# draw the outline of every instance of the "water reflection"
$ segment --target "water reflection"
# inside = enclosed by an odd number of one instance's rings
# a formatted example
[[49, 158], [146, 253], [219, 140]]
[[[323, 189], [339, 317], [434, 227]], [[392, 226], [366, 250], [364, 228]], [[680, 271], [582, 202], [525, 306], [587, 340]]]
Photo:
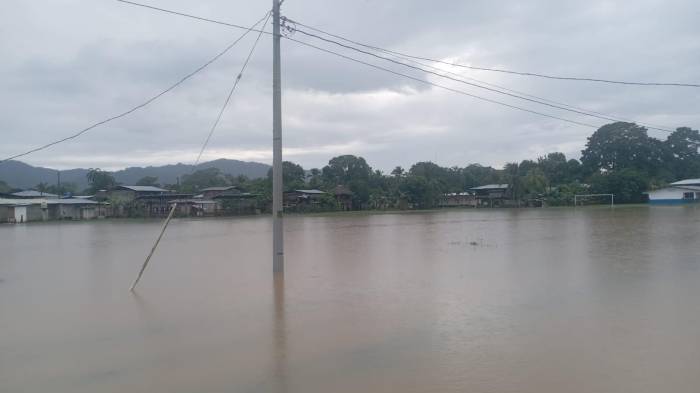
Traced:
[[287, 346], [286, 313], [285, 306], [285, 278], [284, 273], [273, 273], [273, 279], [274, 301], [274, 321], [272, 334], [273, 336], [273, 348], [272, 352], [273, 366], [272, 374], [274, 381], [274, 392], [281, 393], [287, 392], [287, 357], [288, 359]]

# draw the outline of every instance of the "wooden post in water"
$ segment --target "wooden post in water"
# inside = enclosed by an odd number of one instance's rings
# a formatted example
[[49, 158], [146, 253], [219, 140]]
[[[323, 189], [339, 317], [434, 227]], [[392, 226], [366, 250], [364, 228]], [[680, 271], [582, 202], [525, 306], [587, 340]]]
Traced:
[[146, 259], [143, 264], [141, 269], [130, 289], [133, 292], [135, 288], [142, 276], [146, 268], [158, 245], [163, 236], [168, 225], [172, 218], [177, 207], [177, 203], [174, 203], [172, 208], [163, 225], [161, 231], [152, 248]]

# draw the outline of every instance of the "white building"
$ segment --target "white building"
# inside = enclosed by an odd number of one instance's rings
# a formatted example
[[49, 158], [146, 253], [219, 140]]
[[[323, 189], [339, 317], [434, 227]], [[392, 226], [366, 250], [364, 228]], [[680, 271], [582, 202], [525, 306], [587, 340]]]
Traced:
[[700, 179], [687, 179], [672, 183], [667, 187], [657, 190], [647, 192], [650, 204], [679, 204], [700, 202]]

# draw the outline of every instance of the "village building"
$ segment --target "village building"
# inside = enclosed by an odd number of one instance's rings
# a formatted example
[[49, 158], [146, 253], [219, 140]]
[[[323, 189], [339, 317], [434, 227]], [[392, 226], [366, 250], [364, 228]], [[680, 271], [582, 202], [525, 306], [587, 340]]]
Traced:
[[119, 185], [110, 190], [99, 190], [94, 198], [100, 201], [109, 201], [112, 206], [112, 214], [117, 217], [162, 217], [167, 216], [170, 210], [170, 202], [177, 199], [182, 199], [191, 198], [193, 194], [182, 194], [173, 192], [159, 187], [151, 186], [139, 186]]
[[10, 194], [12, 198], [24, 199], [41, 198], [59, 198], [59, 196], [55, 194], [48, 193], [34, 190], [25, 190], [23, 191], [17, 192]]
[[236, 194], [242, 192], [235, 186], [224, 186], [222, 187], [210, 187], [199, 190], [200, 194], [197, 197], [210, 200], [217, 196], [224, 194]]
[[258, 214], [264, 207], [258, 205], [260, 194], [244, 193], [237, 190], [234, 192], [228, 192], [217, 195], [213, 198], [216, 203], [217, 214], [222, 215]]
[[499, 207], [507, 205], [507, 200], [511, 197], [512, 191], [508, 184], [490, 184], [468, 189], [474, 193], [477, 207]]
[[647, 192], [650, 204], [675, 204], [700, 203], [700, 179], [687, 179], [672, 183], [668, 186], [660, 189]]
[[167, 193], [155, 194], [146, 194], [138, 196], [127, 204], [120, 205], [121, 208], [120, 213], [130, 217], [165, 217], [169, 214], [171, 207], [171, 202], [175, 200], [182, 199], [192, 198], [193, 194], [187, 194], [171, 192], [165, 192]]
[[113, 202], [120, 203], [130, 202], [140, 197], [158, 195], [170, 193], [170, 191], [159, 187], [151, 186], [137, 186], [119, 185], [110, 190], [102, 190], [98, 191], [95, 197], [99, 200], [104, 200], [108, 199]]
[[109, 205], [90, 200], [73, 198], [18, 198], [14, 199], [0, 198], [0, 222], [5, 223], [22, 223], [36, 221], [61, 220], [81, 220], [105, 217], [109, 215]]
[[288, 209], [292, 211], [297, 210], [305, 210], [311, 208], [315, 208], [321, 206], [321, 198], [322, 198], [329, 193], [315, 189], [309, 190], [293, 190], [284, 192], [284, 209]]
[[448, 193], [443, 195], [438, 204], [439, 207], [477, 207], [477, 201], [475, 193], [470, 191], [464, 191], [466, 192], [452, 193]]
[[353, 209], [353, 192], [347, 187], [343, 185], [337, 185], [333, 191], [334, 196], [339, 208], [344, 211], [349, 211]]
[[168, 201], [169, 207], [170, 209], [175, 203], [177, 205], [175, 216], [194, 217], [213, 216], [217, 214], [217, 202], [212, 200], [199, 199], [195, 198], [191, 198], [187, 199], [177, 199]]

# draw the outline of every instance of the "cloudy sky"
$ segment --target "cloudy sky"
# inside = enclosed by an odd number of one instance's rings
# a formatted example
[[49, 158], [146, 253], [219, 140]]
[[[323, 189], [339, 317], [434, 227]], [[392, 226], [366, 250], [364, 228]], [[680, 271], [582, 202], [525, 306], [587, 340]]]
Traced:
[[[381, 0], [286, 0], [281, 13], [289, 18], [363, 42], [408, 53], [471, 65], [560, 75], [646, 81], [700, 83], [700, 2], [693, 0], [581, 1]], [[241, 34], [239, 30], [126, 5], [112, 0], [3, 0], [0, 15], [0, 157], [5, 157], [68, 135], [142, 102], [201, 65]], [[502, 107], [369, 68], [286, 40], [282, 42], [285, 158], [309, 168], [323, 166], [333, 155], [362, 154], [373, 167], [384, 170], [428, 160], [447, 166], [480, 163], [497, 166], [559, 150], [576, 159], [593, 129]], [[255, 37], [252, 33], [212, 66], [141, 111], [94, 130], [71, 142], [22, 158], [27, 163], [55, 168], [98, 167], [110, 169], [193, 161]], [[700, 127], [700, 89], [630, 86], [558, 81], [442, 66], [446, 71], [586, 109], [672, 128], [683, 126]], [[203, 159], [227, 158], [271, 162], [271, 37], [264, 36]], [[268, 1], [236, 0], [143, 0], [149, 4], [249, 26], [271, 8]], [[605, 121], [537, 105], [343, 51], [347, 54], [429, 81], [504, 102], [599, 126]], [[298, 32], [292, 38], [313, 42]], [[666, 137], [662, 132], [650, 131], [651, 136]], [[325, 43], [313, 43], [341, 51]]]

